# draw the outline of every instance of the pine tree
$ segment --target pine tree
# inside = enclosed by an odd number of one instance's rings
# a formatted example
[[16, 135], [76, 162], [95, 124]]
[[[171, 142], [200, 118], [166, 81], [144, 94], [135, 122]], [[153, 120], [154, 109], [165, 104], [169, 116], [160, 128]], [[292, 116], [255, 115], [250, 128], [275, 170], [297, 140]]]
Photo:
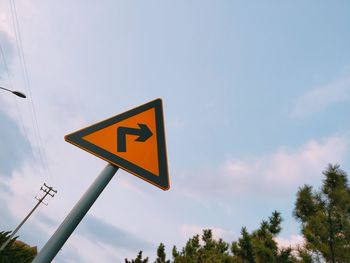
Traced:
[[311, 186], [306, 185], [300, 188], [297, 194], [297, 199], [295, 205], [294, 214], [295, 218], [301, 222], [302, 232], [306, 240], [306, 246], [315, 254], [320, 253], [327, 262], [336, 263], [343, 263], [350, 262], [350, 189], [348, 185], [347, 177], [346, 173], [339, 168], [339, 165], [330, 165], [323, 173], [325, 177], [321, 190], [314, 192]]
[[185, 246], [181, 251], [177, 251], [176, 247], [173, 248], [173, 262], [176, 263], [196, 263], [198, 262], [199, 252], [201, 246], [199, 240], [199, 235], [195, 235], [186, 242]]
[[232, 263], [234, 262], [232, 257], [229, 253], [229, 245], [221, 239], [215, 240], [210, 229], [204, 229], [201, 238], [201, 242], [198, 234], [194, 236], [188, 240], [184, 248], [179, 252], [174, 245], [173, 252], [173, 262], [176, 263]]
[[281, 227], [282, 218], [279, 212], [274, 211], [271, 217], [267, 220], [263, 220], [260, 225], [260, 228], [254, 231], [250, 234], [244, 226], [241, 231], [241, 236], [237, 241], [232, 243], [231, 247], [231, 251], [233, 255], [233, 262], [246, 263], [263, 263], [267, 262], [272, 263], [285, 263], [304, 262], [302, 259], [300, 260], [293, 256], [291, 248], [279, 249], [275, 240], [274, 239], [280, 232], [282, 228]]
[[148, 257], [147, 257], [144, 259], [143, 260], [142, 251], [139, 251], [138, 255], [135, 259], [130, 261], [127, 259], [125, 259], [125, 263], [148, 263]]
[[237, 241], [239, 242], [233, 242], [231, 248], [232, 253], [242, 260], [244, 262], [251, 263], [255, 263], [253, 250], [252, 239], [250, 235], [245, 227], [243, 227], [241, 231], [241, 233], [242, 237]]
[[170, 260], [166, 260], [166, 258], [165, 247], [163, 243], [160, 243], [160, 244], [157, 250], [157, 257], [155, 263], [170, 263]]

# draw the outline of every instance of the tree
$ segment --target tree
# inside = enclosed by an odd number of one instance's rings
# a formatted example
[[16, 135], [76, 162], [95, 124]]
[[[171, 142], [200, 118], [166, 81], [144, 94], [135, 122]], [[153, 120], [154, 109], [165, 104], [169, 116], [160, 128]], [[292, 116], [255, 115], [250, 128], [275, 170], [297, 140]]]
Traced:
[[176, 263], [227, 263], [234, 262], [229, 254], [229, 245], [221, 239], [217, 240], [213, 239], [212, 232], [210, 229], [205, 229], [201, 237], [202, 245], [200, 242], [199, 235], [194, 236], [188, 240], [184, 248], [179, 252], [175, 246], [173, 249], [173, 262]]
[[163, 243], [160, 243], [160, 244], [157, 250], [157, 258], [155, 262], [156, 263], [170, 263], [170, 260], [166, 260], [166, 258], [165, 247]]
[[[0, 252], [0, 263], [28, 263], [32, 262], [37, 253], [37, 251], [36, 247], [31, 247], [24, 243], [15, 239], [17, 239], [17, 236], [10, 241], [3, 251]], [[6, 232], [2, 231], [1, 233], [0, 231], [0, 247], [9, 237], [11, 232]]]
[[234, 256], [235, 254], [236, 258], [242, 260], [242, 262], [252, 263], [256, 262], [254, 260], [254, 255], [252, 241], [251, 237], [247, 231], [247, 230], [244, 226], [241, 231], [242, 238], [239, 238], [238, 242], [233, 242], [231, 246], [231, 250]]
[[301, 187], [298, 192], [293, 214], [297, 220], [301, 221], [301, 229], [306, 241], [306, 248], [315, 254], [320, 254], [327, 262], [336, 263], [343, 263], [350, 262], [350, 190], [347, 179], [347, 175], [344, 171], [340, 169], [339, 165], [329, 165], [323, 173], [325, 177], [322, 187], [319, 191], [313, 191], [312, 187], [308, 185]]
[[274, 239], [280, 232], [282, 228], [281, 227], [282, 218], [279, 212], [274, 211], [269, 219], [261, 222], [260, 228], [254, 231], [250, 234], [244, 226], [241, 231], [241, 236], [238, 241], [232, 243], [231, 248], [232, 253], [236, 262], [249, 263], [262, 263], [266, 262], [273, 263], [281, 263], [304, 262], [302, 261], [298, 261], [292, 254], [292, 248], [279, 249], [275, 240]]
[[[282, 218], [279, 212], [275, 211], [268, 219], [261, 222], [260, 228], [250, 234], [244, 226], [241, 231], [241, 237], [230, 245], [221, 239], [217, 240], [213, 238], [212, 230], [208, 229], [203, 230], [202, 236], [195, 235], [187, 241], [184, 247], [179, 250], [174, 246], [172, 252], [173, 257], [172, 261], [166, 259], [164, 244], [160, 244], [157, 251], [157, 258], [155, 263], [215, 263], [314, 263], [307, 250], [302, 247], [295, 251], [290, 248], [279, 249], [274, 238], [281, 232], [281, 226]], [[126, 259], [125, 263], [136, 263], [143, 262], [134, 260], [131, 262]], [[297, 258], [292, 254], [299, 251], [299, 257]], [[140, 251], [138, 258], [142, 261], [142, 255]]]
[[138, 255], [135, 259], [130, 261], [127, 259], [125, 259], [125, 263], [148, 263], [148, 257], [147, 257], [144, 259], [143, 260], [142, 251], [139, 251]]
[[[156, 263], [268, 263], [312, 263], [316, 262], [345, 263], [350, 263], [350, 188], [348, 184], [347, 174], [336, 165], [329, 165], [323, 173], [324, 177], [322, 186], [318, 191], [314, 191], [312, 186], [305, 185], [298, 190], [293, 214], [296, 219], [301, 222], [301, 229], [306, 243], [295, 248], [278, 248], [276, 238], [281, 231], [282, 218], [280, 213], [275, 210], [267, 220], [262, 220], [259, 229], [249, 232], [245, 226], [241, 230], [241, 237], [230, 245], [221, 239], [215, 240], [210, 229], [203, 230], [202, 236], [195, 235], [186, 242], [185, 246], [180, 249], [174, 246], [172, 252], [172, 261], [166, 259], [165, 248], [162, 243], [158, 246]], [[141, 251], [137, 258], [131, 262], [126, 259], [125, 263], [140, 263], [147, 262], [148, 258], [143, 261]]]

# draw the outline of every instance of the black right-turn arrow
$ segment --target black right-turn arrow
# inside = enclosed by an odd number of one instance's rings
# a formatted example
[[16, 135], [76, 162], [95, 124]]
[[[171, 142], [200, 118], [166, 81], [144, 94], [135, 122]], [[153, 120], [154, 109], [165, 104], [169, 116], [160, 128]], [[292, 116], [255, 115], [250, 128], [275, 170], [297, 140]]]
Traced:
[[140, 142], [144, 142], [153, 135], [151, 131], [146, 124], [138, 124], [139, 128], [119, 127], [117, 130], [117, 151], [120, 152], [126, 152], [126, 134], [140, 136], [134, 141]]

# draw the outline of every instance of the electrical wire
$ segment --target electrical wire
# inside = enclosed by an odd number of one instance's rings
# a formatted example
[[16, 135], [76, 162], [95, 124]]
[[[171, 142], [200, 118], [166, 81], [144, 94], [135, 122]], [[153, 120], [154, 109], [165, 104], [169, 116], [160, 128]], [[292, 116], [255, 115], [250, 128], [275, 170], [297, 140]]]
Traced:
[[7, 74], [8, 81], [11, 89], [12, 89], [12, 82], [10, 76], [9, 71], [6, 60], [4, 51], [2, 46], [0, 42], [0, 52], [3, 59], [4, 67]]
[[21, 71], [24, 84], [25, 92], [29, 95], [30, 115], [34, 133], [34, 137], [37, 142], [38, 146], [38, 151], [42, 164], [48, 175], [52, 176], [52, 174], [49, 167], [47, 155], [41, 135], [39, 127], [38, 120], [36, 112], [33, 98], [31, 90], [31, 85], [30, 83], [28, 69], [25, 57], [22, 40], [18, 19], [17, 10], [16, 5], [14, 0], [10, 0], [11, 13], [13, 26], [15, 34], [16, 45], [20, 63], [21, 65]]
[[[7, 76], [7, 80], [9, 84], [10, 89], [14, 91], [12, 81], [9, 71], [9, 68], [7, 63], [5, 53], [1, 43], [0, 41], [0, 52], [2, 59], [5, 71]], [[19, 107], [17, 100], [14, 96], [13, 98], [15, 101], [16, 106], [17, 114], [19, 118], [23, 135], [24, 135], [25, 140], [29, 145], [29, 139], [26, 127], [25, 127], [22, 114]], [[32, 148], [30, 147], [31, 153], [35, 160], [36, 158]]]

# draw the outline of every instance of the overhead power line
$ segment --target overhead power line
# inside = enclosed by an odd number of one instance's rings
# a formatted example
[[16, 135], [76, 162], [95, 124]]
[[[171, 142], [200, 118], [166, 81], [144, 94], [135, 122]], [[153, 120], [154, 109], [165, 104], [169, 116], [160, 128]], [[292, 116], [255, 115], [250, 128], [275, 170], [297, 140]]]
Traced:
[[33, 128], [34, 138], [37, 141], [39, 157], [45, 170], [46, 170], [49, 175], [53, 175], [52, 174], [49, 167], [47, 155], [41, 135], [36, 112], [35, 108], [34, 99], [32, 95], [31, 86], [29, 76], [28, 69], [24, 52], [21, 34], [19, 25], [16, 5], [14, 0], [10, 0], [11, 13], [13, 25], [15, 36], [17, 50], [21, 67], [21, 71], [23, 79], [25, 91], [29, 95], [30, 115], [31, 120]]
[[[2, 59], [8, 82], [9, 86], [11, 90], [14, 90], [13, 84], [9, 70], [9, 68], [3, 47], [1, 41], [0, 43], [0, 52]], [[30, 141], [28, 137], [28, 133], [26, 128], [24, 124], [23, 117], [18, 104], [16, 98], [13, 98], [15, 102], [17, 113], [18, 116], [20, 121], [22, 132], [23, 130], [23, 134], [27, 143], [31, 142]], [[35, 155], [32, 148], [30, 147], [31, 152], [34, 158], [35, 158]]]

